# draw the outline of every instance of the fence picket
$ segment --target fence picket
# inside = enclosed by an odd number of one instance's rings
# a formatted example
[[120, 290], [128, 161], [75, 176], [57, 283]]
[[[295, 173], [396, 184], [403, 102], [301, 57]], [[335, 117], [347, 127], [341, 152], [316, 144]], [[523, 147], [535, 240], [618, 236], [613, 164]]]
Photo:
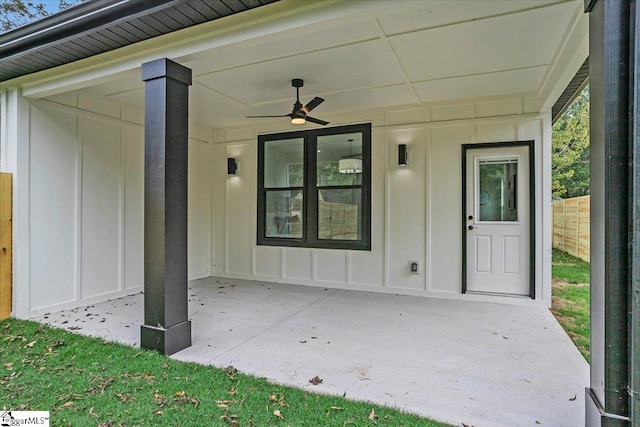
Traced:
[[571, 255], [589, 262], [590, 260], [590, 195], [566, 199], [553, 201], [553, 247], [568, 253]]

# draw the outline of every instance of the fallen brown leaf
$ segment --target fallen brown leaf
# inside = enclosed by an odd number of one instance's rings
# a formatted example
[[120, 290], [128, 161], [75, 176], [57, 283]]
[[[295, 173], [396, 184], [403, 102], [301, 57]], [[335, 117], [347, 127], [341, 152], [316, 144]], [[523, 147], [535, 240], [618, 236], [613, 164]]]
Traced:
[[154, 396], [155, 403], [162, 407], [166, 405], [167, 401], [165, 397], [157, 392], [159, 391], [157, 389], [154, 393], [153, 398]]
[[235, 375], [239, 372], [234, 366], [230, 365], [224, 369], [225, 373], [229, 379], [233, 380], [235, 379]]
[[238, 415], [234, 414], [225, 414], [219, 418], [227, 423], [227, 427], [237, 427], [240, 425], [237, 419], [238, 419]]
[[323, 381], [320, 377], [316, 375], [316, 376], [309, 380], [310, 383], [314, 385], [317, 385], [323, 382]]
[[375, 411], [372, 407], [372, 409], [368, 417], [369, 420], [374, 420], [375, 418]]
[[280, 411], [276, 409], [276, 410], [273, 411], [273, 415], [274, 415], [280, 419], [284, 419], [284, 417]]
[[228, 408], [228, 405], [233, 403], [236, 401], [230, 400], [216, 400], [215, 402], [217, 406], [224, 409]]

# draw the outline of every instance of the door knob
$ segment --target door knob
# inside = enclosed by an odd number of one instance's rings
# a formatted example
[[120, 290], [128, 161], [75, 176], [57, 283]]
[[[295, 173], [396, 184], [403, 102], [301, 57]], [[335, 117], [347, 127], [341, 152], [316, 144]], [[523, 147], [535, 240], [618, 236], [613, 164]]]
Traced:
[[473, 220], [473, 216], [471, 215], [469, 215], [468, 218], [468, 220]]
[[475, 228], [471, 225], [469, 225], [468, 228], [468, 230], [472, 230]]

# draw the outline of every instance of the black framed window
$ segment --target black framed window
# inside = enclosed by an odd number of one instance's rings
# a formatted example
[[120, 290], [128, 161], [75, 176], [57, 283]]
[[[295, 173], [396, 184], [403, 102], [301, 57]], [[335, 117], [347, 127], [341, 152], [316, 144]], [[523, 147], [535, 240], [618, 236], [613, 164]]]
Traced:
[[258, 136], [258, 220], [257, 241], [259, 245], [308, 247], [367, 250], [371, 250], [371, 124], [361, 124]]

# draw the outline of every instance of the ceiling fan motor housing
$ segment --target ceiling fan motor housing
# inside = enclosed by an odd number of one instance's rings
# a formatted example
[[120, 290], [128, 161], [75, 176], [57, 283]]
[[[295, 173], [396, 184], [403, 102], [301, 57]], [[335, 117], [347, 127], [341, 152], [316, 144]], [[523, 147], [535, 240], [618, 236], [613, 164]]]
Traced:
[[330, 123], [329, 122], [308, 116], [308, 113], [324, 101], [324, 99], [317, 96], [304, 106], [300, 101], [299, 94], [299, 88], [304, 86], [304, 80], [299, 78], [295, 78], [291, 80], [292, 86], [296, 88], [296, 99], [291, 113], [283, 115], [272, 115], [246, 116], [249, 118], [259, 118], [282, 117], [290, 117], [292, 124], [303, 124], [307, 121], [325, 126]]

